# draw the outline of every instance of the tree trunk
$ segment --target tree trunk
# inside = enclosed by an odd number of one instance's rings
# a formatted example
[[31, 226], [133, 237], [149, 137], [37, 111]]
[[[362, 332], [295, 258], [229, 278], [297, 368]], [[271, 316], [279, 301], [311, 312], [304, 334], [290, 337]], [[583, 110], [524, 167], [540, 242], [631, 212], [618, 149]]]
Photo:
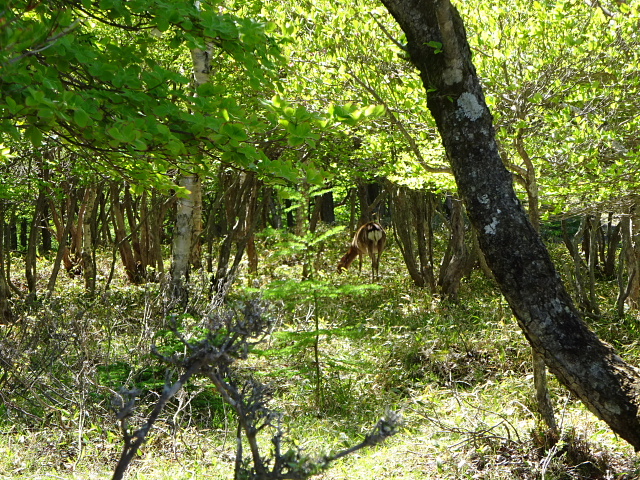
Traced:
[[[520, 179], [521, 183], [525, 188], [527, 194], [528, 212], [529, 218], [534, 228], [539, 231], [540, 224], [539, 199], [538, 186], [535, 169], [533, 162], [524, 146], [523, 135], [523, 129], [519, 128], [514, 141], [516, 150], [523, 162], [524, 167], [516, 168], [512, 164], [518, 179]], [[518, 116], [523, 120], [523, 116]]]
[[600, 220], [594, 216], [589, 216], [588, 220], [589, 224], [589, 247], [588, 268], [589, 280], [588, 284], [589, 288], [589, 304], [590, 312], [598, 318], [600, 315], [596, 291], [596, 273], [598, 257], [597, 250], [598, 244], [597, 237], [600, 224]]
[[32, 301], [36, 299], [36, 259], [38, 236], [40, 222], [46, 202], [46, 196], [44, 188], [40, 190], [36, 202], [35, 209], [28, 236], [27, 249], [25, 257], [25, 269], [28, 291], [28, 301]]
[[125, 184], [122, 207], [125, 213], [129, 227], [130, 242], [134, 260], [141, 278], [144, 278], [146, 266], [145, 256], [142, 251], [140, 236], [140, 227], [136, 215], [137, 209], [129, 188]]
[[167, 213], [177, 201], [175, 196], [165, 198], [154, 191], [152, 195], [150, 216], [148, 217], [149, 221], [149, 235], [150, 249], [148, 253], [148, 265], [155, 268], [158, 275], [164, 274], [164, 261], [162, 253], [162, 245], [164, 229], [164, 223]]
[[447, 251], [450, 254], [444, 256], [440, 271], [438, 282], [441, 288], [441, 293], [450, 299], [456, 300], [462, 278], [470, 272], [474, 262], [473, 256], [473, 252], [468, 249], [465, 243], [465, 222], [462, 202], [458, 199], [453, 199], [453, 207], [450, 221], [451, 233]]
[[322, 222], [332, 225], [335, 224], [336, 219], [335, 218], [333, 191], [329, 191], [324, 193], [321, 197], [320, 210], [320, 218]]
[[134, 284], [140, 284], [144, 278], [144, 271], [142, 267], [136, 260], [127, 233], [123, 209], [123, 206], [120, 201], [120, 189], [116, 183], [112, 182], [110, 186], [111, 198], [111, 211], [113, 220], [115, 239], [115, 244], [114, 248], [118, 249], [125, 272], [129, 281]]
[[15, 213], [12, 213], [8, 224], [7, 239], [7, 249], [15, 251], [18, 247], [18, 230]]
[[627, 299], [626, 300], [630, 308], [637, 310], [640, 308], [640, 205], [635, 205], [630, 209], [629, 218], [629, 228], [626, 241], [626, 261], [628, 273]]
[[41, 217], [39, 228], [41, 233], [41, 246], [39, 250], [40, 255], [44, 256], [50, 253], [52, 247], [51, 242], [51, 232], [49, 226], [49, 214], [46, 200], [43, 206], [43, 211]]
[[391, 200], [393, 208], [393, 231], [396, 241], [401, 253], [410, 276], [416, 286], [422, 288], [427, 287], [427, 282], [423, 275], [420, 267], [417, 262], [413, 238], [413, 224], [411, 216], [412, 211], [406, 190], [406, 187], [397, 187], [395, 188], [390, 186], [391, 194]]
[[185, 175], [180, 178], [179, 185], [191, 192], [185, 197], [178, 198], [177, 203], [176, 221], [173, 235], [172, 250], [171, 279], [171, 295], [174, 300], [183, 301], [187, 299], [186, 283], [188, 279], [190, 270], [190, 262], [191, 258], [194, 214], [193, 212], [195, 203], [192, 192], [196, 190], [194, 185], [200, 181], [197, 175]]
[[[55, 286], [61, 263], [66, 258], [70, 262], [67, 243], [75, 217], [75, 210], [77, 201], [77, 197], [74, 195], [70, 195], [66, 201], [67, 203], [67, 218], [64, 227], [60, 224], [56, 223], [57, 227], [56, 232], [56, 236], [58, 243], [58, 248], [48, 283], [47, 289], [50, 296], [53, 293]], [[64, 218], [61, 214], [60, 219]], [[53, 213], [55, 209], [51, 208]]]
[[427, 104], [436, 122], [461, 195], [465, 202], [470, 220], [477, 232], [480, 246], [500, 288], [530, 344], [560, 381], [584, 402], [586, 406], [636, 449], [640, 451], [640, 422], [638, 418], [640, 371], [623, 361], [610, 346], [602, 343], [583, 321], [564, 287], [547, 250], [515, 194], [511, 175], [504, 166], [498, 152], [491, 115], [486, 105], [480, 83], [471, 60], [471, 53], [462, 21], [456, 9], [446, 0], [382, 0], [406, 34], [410, 58], [418, 68], [427, 93]]
[[82, 224], [82, 245], [81, 256], [83, 271], [83, 275], [85, 282], [85, 288], [88, 293], [92, 295], [95, 291], [96, 281], [96, 269], [94, 251], [93, 230], [93, 220], [95, 209], [95, 203], [97, 191], [95, 187], [91, 186], [86, 189], [83, 203], [85, 207]]
[[[625, 312], [625, 305], [631, 289], [638, 275], [637, 267], [628, 263], [632, 262], [636, 259], [629, 250], [633, 248], [631, 237], [631, 220], [628, 215], [624, 215], [621, 219], [620, 223], [621, 231], [622, 247], [619, 256], [617, 279], [618, 287], [618, 295], [616, 301], [616, 309], [618, 318], [623, 319]], [[625, 266], [628, 273], [625, 280]]]
[[[235, 276], [245, 251], [246, 246], [253, 233], [258, 216], [254, 214], [257, 204], [257, 199], [261, 184], [254, 173], [225, 173], [221, 178], [224, 192], [225, 212], [228, 229], [219, 250], [216, 272], [212, 280], [214, 288], [219, 298], [223, 298]], [[236, 247], [234, 260], [231, 266], [229, 266], [234, 243]]]
[[28, 241], [28, 234], [29, 230], [28, 225], [28, 220], [24, 217], [21, 222], [20, 229], [20, 233], [19, 237], [20, 241], [20, 246], [22, 250], [26, 250], [27, 249]]
[[10, 292], [8, 284], [6, 280], [4, 266], [4, 259], [5, 247], [4, 243], [5, 237], [5, 229], [8, 228], [5, 224], [5, 216], [4, 212], [5, 206], [4, 201], [0, 199], [0, 325], [11, 323], [13, 320], [13, 315], [10, 303]]
[[616, 278], [616, 261], [618, 248], [621, 240], [621, 222], [613, 226], [613, 214], [610, 213], [608, 219], [606, 232], [603, 228], [603, 244], [602, 273], [605, 278], [609, 280]]
[[[69, 236], [73, 237], [75, 216], [78, 202], [77, 188], [74, 181], [65, 181], [61, 183], [64, 190], [64, 197], [60, 202], [59, 211], [53, 198], [53, 194], [50, 190], [48, 193], [49, 201], [49, 209], [55, 229], [55, 234], [58, 245], [58, 255], [62, 255], [61, 260], [67, 272], [71, 271], [74, 265], [70, 255], [70, 249], [68, 244]], [[48, 289], [51, 293], [54, 286], [51, 283], [51, 277], [54, 277], [53, 281], [55, 285], [56, 270], [55, 275], [51, 275]], [[62, 248], [62, 252], [60, 254], [60, 248]], [[67, 230], [66, 225], [69, 226]]]
[[140, 200], [140, 214], [141, 216], [139, 230], [140, 230], [139, 234], [141, 261], [145, 269], [149, 265], [150, 259], [152, 257], [150, 236], [151, 237], [149, 224], [151, 212], [149, 208], [149, 195], [146, 189], [142, 194]]
[[190, 262], [192, 267], [197, 270], [202, 269], [202, 248], [201, 237], [203, 229], [202, 212], [202, 183], [199, 177], [197, 182], [192, 185], [193, 213], [193, 222], [192, 230]]
[[[408, 271], [415, 285], [420, 288], [429, 287], [431, 293], [435, 293], [435, 281], [433, 273], [432, 234], [430, 227], [432, 219], [428, 204], [429, 200], [426, 193], [422, 191], [411, 191], [407, 187], [395, 186], [389, 183], [385, 189], [390, 192], [391, 202], [393, 209], [393, 231]], [[416, 240], [414, 247], [414, 236]]]

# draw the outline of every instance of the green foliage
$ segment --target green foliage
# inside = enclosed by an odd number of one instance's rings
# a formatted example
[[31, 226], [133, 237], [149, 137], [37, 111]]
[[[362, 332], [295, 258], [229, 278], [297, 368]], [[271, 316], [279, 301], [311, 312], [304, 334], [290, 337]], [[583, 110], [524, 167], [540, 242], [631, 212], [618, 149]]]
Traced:
[[[629, 8], [628, 15], [615, 11], [605, 14], [606, 8], [566, 1], [552, 3], [532, 2], [497, 2], [488, 3], [465, 2], [462, 8], [471, 43], [477, 53], [474, 60], [487, 91], [488, 102], [494, 116], [503, 156], [515, 174], [522, 175], [523, 170], [533, 168], [537, 178], [541, 202], [551, 214], [589, 208], [598, 210], [615, 209], [637, 190], [638, 147], [629, 133], [637, 128], [637, 115], [640, 81], [638, 74], [638, 33], [635, 27], [639, 13], [637, 6]], [[523, 152], [527, 153], [534, 165], [529, 166]]]
[[[356, 180], [385, 176], [398, 184], [452, 191], [455, 187], [448, 173], [433, 173], [446, 165], [440, 140], [426, 107], [424, 89], [401, 45], [405, 40], [390, 16], [370, 2], [250, 1], [204, 2], [200, 11], [192, 1], [131, 0], [15, 2], [3, 6], [0, 25], [0, 199], [9, 200], [7, 215], [29, 216], [41, 187], [60, 200], [69, 192], [61, 184], [72, 180], [72, 187], [125, 178], [136, 193], [150, 187], [174, 190], [175, 171], [191, 171], [215, 178], [220, 170], [254, 171], [294, 208], [304, 207], [330, 183], [342, 193]], [[274, 304], [280, 321], [270, 336], [238, 370], [271, 380], [275, 403], [290, 415], [290, 428], [300, 431], [303, 442], [336, 448], [362, 433], [352, 422], [369, 420], [389, 405], [405, 407], [412, 419], [405, 433], [407, 441], [376, 452], [388, 458], [362, 456], [341, 466], [350, 478], [409, 478], [416, 475], [437, 478], [510, 478], [539, 474], [543, 459], [550, 458], [557, 478], [599, 474], [586, 467], [606, 467], [570, 429], [555, 456], [534, 430], [532, 447], [521, 437], [534, 426], [528, 348], [501, 297], [475, 272], [463, 284], [459, 302], [452, 304], [412, 288], [406, 276], [384, 277], [381, 286], [370, 286], [357, 276], [337, 277], [319, 261], [335, 264], [337, 227], [298, 237], [269, 229], [257, 234], [265, 260], [258, 274], [241, 280], [257, 286], [232, 292], [239, 297], [260, 295]], [[543, 203], [550, 212], [613, 207], [638, 193], [638, 4], [622, 2], [612, 16], [588, 2], [473, 1], [460, 3], [505, 160], [518, 176], [527, 166], [515, 140], [530, 154]], [[209, 334], [191, 314], [178, 317], [178, 334], [166, 326], [167, 317], [131, 286], [119, 285], [94, 303], [88, 303], [77, 280], [65, 278], [57, 299], [31, 306], [14, 303], [21, 322], [0, 329], [3, 355], [0, 410], [5, 441], [0, 442], [0, 475], [60, 475], [96, 458], [110, 466], [120, 442], [108, 404], [111, 392], [126, 384], [144, 390], [141, 409], [149, 407], [168, 375], [146, 348], [152, 330], [159, 353], [169, 357], [185, 350], [180, 335], [196, 342]], [[183, 452], [191, 468], [202, 476], [221, 475], [229, 462], [216, 456], [227, 445], [202, 427], [227, 428], [223, 403], [208, 385], [195, 384], [170, 408], [169, 425], [195, 425], [188, 442], [157, 435], [143, 455]], [[605, 305], [602, 317], [591, 323], [596, 332], [629, 357], [637, 358], [638, 320], [632, 312], [615, 322], [609, 300], [615, 297], [615, 285], [601, 281], [597, 290]], [[567, 418], [608, 448], [624, 449], [554, 382], [553, 398], [566, 406]], [[209, 48], [215, 59], [210, 82], [197, 86], [192, 81], [190, 52]], [[404, 272], [395, 251], [387, 258], [394, 272]], [[557, 224], [543, 227], [548, 239], [559, 240]], [[298, 280], [301, 264], [311, 265], [306, 279]], [[35, 427], [46, 429], [48, 438], [36, 437]], [[634, 476], [633, 465], [618, 468]], [[42, 257], [39, 272], [48, 269]]]
[[[167, 174], [181, 155], [188, 165], [196, 166], [189, 156], [198, 158], [197, 166], [207, 172], [216, 156], [246, 167], [255, 165], [262, 156], [249, 141], [249, 133], [266, 128], [257, 117], [249, 115], [232, 97], [246, 93], [241, 88], [233, 92], [213, 86], [200, 88], [198, 97], [194, 96], [189, 76], [184, 74], [179, 62], [194, 48], [203, 48], [211, 41], [225, 54], [221, 76], [233, 65], [243, 68], [235, 76], [251, 88], [266, 88], [272, 80], [280, 55], [276, 45], [265, 35], [264, 24], [213, 10], [197, 11], [191, 1], [167, 3], [150, 0], [125, 3], [103, 2], [89, 7], [92, 18], [104, 22], [93, 26], [79, 20], [81, 7], [72, 2], [63, 10], [55, 4], [38, 3], [39, 16], [21, 15], [17, 1], [6, 12], [2, 39], [5, 46], [0, 54], [4, 142], [27, 140], [36, 148], [50, 148], [60, 141], [70, 149], [77, 147], [99, 153], [90, 160], [118, 176], [130, 170], [136, 182], [164, 187], [172, 183]], [[152, 35], [149, 28], [155, 25], [164, 35]], [[128, 29], [131, 33], [126, 39], [118, 29]], [[47, 39], [45, 32], [60, 31]], [[137, 161], [144, 154], [144, 162]], [[167, 50], [168, 40], [173, 45]]]

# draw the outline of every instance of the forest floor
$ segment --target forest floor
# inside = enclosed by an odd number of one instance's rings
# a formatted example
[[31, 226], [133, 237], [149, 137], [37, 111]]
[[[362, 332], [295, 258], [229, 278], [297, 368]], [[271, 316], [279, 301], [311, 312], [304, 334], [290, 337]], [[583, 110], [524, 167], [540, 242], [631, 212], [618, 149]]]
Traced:
[[[616, 436], [550, 376], [550, 387], [560, 429], [560, 438], [552, 439], [535, 414], [530, 350], [500, 293], [478, 270], [464, 280], [457, 301], [444, 300], [412, 285], [394, 247], [384, 254], [378, 286], [366, 287], [368, 267], [360, 275], [356, 268], [340, 276], [334, 273], [339, 247], [334, 254], [317, 257], [314, 289], [302, 288], [300, 267], [296, 259], [272, 255], [261, 263], [258, 275], [239, 278], [227, 302], [233, 304], [260, 296], [274, 322], [271, 333], [248, 358], [237, 363], [234, 369], [271, 386], [270, 408], [282, 412], [287, 439], [313, 457], [345, 448], [360, 442], [387, 410], [399, 412], [405, 419], [398, 433], [383, 444], [345, 457], [314, 478], [329, 480], [390, 479], [640, 479], [640, 465], [632, 448]], [[56, 295], [29, 307], [16, 304], [19, 320], [13, 325], [0, 327], [3, 366], [0, 372], [0, 478], [54, 478], [59, 479], [110, 478], [123, 446], [111, 400], [119, 385], [135, 385], [143, 390], [136, 413], [144, 419], [165, 382], [166, 370], [149, 352], [154, 338], [167, 327], [158, 314], [159, 285], [128, 286], [119, 272], [111, 290], [89, 298], [84, 294], [81, 278], [60, 278]], [[169, 404], [130, 469], [128, 479], [233, 479], [236, 422], [210, 384], [197, 378]], [[606, 313], [615, 300], [614, 284], [598, 284], [603, 316], [589, 325], [633, 364], [640, 364], [638, 318], [633, 314], [620, 321]], [[40, 281], [46, 286], [50, 264], [43, 258], [38, 268]], [[192, 298], [206, 311], [206, 289], [195, 289]], [[105, 259], [98, 283], [108, 275], [109, 265]], [[269, 449], [269, 435], [264, 435], [263, 448]], [[15, 258], [14, 272], [20, 271], [20, 258]]]

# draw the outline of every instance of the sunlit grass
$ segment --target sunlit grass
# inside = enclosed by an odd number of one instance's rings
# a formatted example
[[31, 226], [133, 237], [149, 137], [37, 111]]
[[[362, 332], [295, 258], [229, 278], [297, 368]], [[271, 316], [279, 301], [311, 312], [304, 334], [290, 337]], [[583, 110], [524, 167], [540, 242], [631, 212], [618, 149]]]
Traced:
[[[297, 288], [273, 297], [269, 311], [274, 320], [274, 330], [248, 359], [237, 364], [238, 372], [254, 375], [273, 389], [272, 407], [282, 412], [289, 437], [311, 454], [319, 455], [358, 443], [388, 408], [400, 411], [406, 420], [399, 434], [382, 445], [340, 460], [319, 479], [531, 479], [590, 478], [621, 478], [622, 474], [635, 475], [635, 457], [632, 450], [550, 377], [550, 387], [564, 436], [559, 444], [577, 445], [594, 457], [580, 457], [559, 451], [555, 457], [543, 448], [544, 434], [535, 413], [529, 347], [496, 287], [477, 271], [464, 280], [457, 302], [446, 301], [412, 285], [392, 247], [383, 258], [379, 288], [339, 292], [342, 285], [368, 283], [368, 270], [352, 270], [341, 276], [333, 272], [334, 257], [325, 259], [315, 276], [325, 287], [314, 292]], [[165, 370], [148, 351], [156, 332], [167, 327], [160, 308], [158, 284], [130, 287], [119, 271], [109, 292], [91, 299], [84, 295], [82, 278], [61, 278], [53, 297], [36, 306], [20, 309], [22, 321], [2, 333], [33, 342], [11, 374], [29, 384], [18, 398], [3, 397], [0, 445], [0, 478], [110, 478], [123, 444], [109, 400], [122, 383], [146, 388], [137, 410], [144, 418], [163, 383]], [[199, 379], [169, 405], [131, 468], [129, 479], [232, 479], [235, 454], [235, 421], [210, 385]], [[300, 281], [301, 269], [285, 258], [265, 257], [257, 276], [239, 278], [231, 301], [258, 295], [276, 279]], [[590, 324], [632, 360], [639, 357], [635, 316], [614, 322], [603, 301], [604, 317]], [[609, 473], [588, 477], [572, 461], [586, 461], [610, 466]], [[206, 305], [204, 274], [194, 279], [194, 312]], [[600, 286], [605, 298], [614, 295], [611, 284]], [[108, 262], [98, 264], [100, 272], [108, 272]], [[46, 263], [39, 281], [46, 285]]]

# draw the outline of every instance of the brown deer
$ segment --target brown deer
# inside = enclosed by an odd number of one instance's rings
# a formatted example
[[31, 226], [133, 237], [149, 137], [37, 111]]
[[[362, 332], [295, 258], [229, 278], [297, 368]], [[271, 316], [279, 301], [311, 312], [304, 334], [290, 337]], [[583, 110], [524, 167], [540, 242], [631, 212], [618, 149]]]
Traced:
[[355, 234], [348, 251], [341, 259], [338, 264], [337, 269], [338, 273], [348, 268], [358, 255], [359, 259], [359, 267], [361, 273], [362, 265], [362, 254], [368, 254], [372, 261], [372, 281], [379, 277], [379, 265], [380, 257], [386, 245], [386, 233], [380, 224], [376, 222], [368, 222], [360, 227]]

